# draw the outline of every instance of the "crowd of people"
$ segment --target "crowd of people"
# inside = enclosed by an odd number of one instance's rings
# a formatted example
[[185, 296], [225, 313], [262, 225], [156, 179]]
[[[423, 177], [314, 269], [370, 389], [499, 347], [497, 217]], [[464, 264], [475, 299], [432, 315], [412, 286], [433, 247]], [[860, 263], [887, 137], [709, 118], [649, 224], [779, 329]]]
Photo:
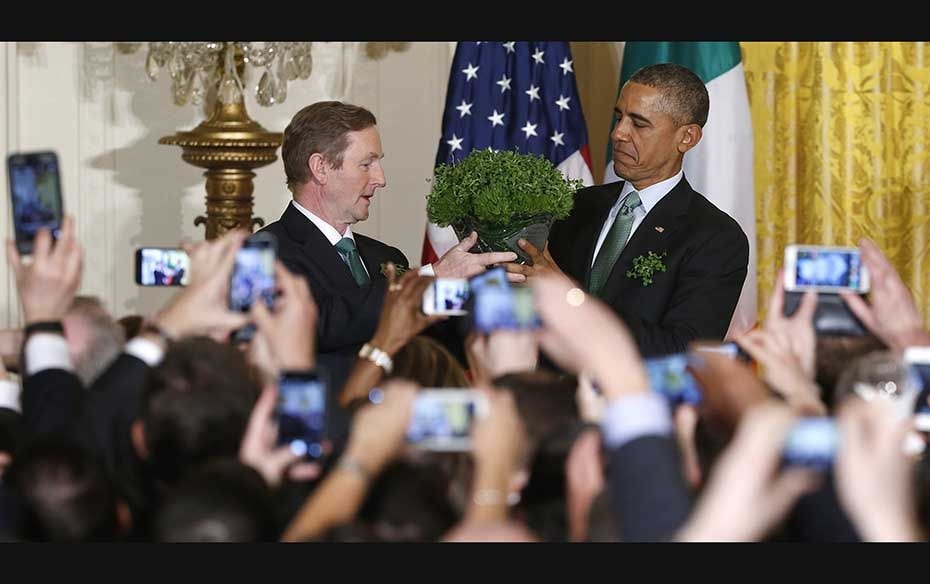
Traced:
[[[778, 285], [762, 326], [736, 339], [755, 367], [694, 343], [689, 350], [689, 369], [700, 384], [701, 402], [673, 405], [651, 386], [644, 362], [627, 327], [601, 300], [579, 290], [571, 279], [546, 275], [531, 281], [542, 328], [468, 333], [466, 368], [441, 343], [421, 333], [440, 318], [422, 314], [421, 295], [434, 278], [409, 271], [399, 278], [388, 266], [389, 287], [373, 338], [392, 353], [392, 372], [360, 357], [336, 395], [351, 419], [346, 438], [327, 434], [325, 455], [312, 461], [278, 444], [274, 412], [280, 373], [315, 370], [318, 308], [305, 280], [276, 265], [278, 294], [272, 311], [259, 301], [248, 314], [230, 312], [225, 302], [236, 253], [248, 235], [238, 232], [191, 247], [192, 281], [124, 343], [122, 327], [101, 307], [75, 295], [81, 284], [82, 251], [70, 218], [56, 243], [45, 230], [38, 235], [32, 263], [24, 266], [11, 242], [9, 251], [26, 322], [19, 370], [21, 386], [5, 378], [0, 416], [0, 458], [3, 462], [0, 529], [9, 541], [730, 541], [919, 541], [925, 539], [927, 495], [922, 451], [904, 448], [914, 420], [894, 407], [897, 396], [866, 400], [852, 388], [863, 380], [836, 381], [836, 361], [848, 364], [881, 351], [894, 356], [930, 341], [911, 295], [880, 250], [866, 240], [860, 246], [864, 263], [876, 277], [869, 302], [852, 295], [846, 301], [875, 336], [856, 340], [817, 337], [812, 321], [817, 295], [809, 292], [794, 315], [784, 316], [784, 289]], [[422, 388], [465, 388], [480, 390], [489, 404], [486, 415], [474, 418], [467, 451], [431, 452], [407, 443], [413, 401]], [[815, 469], [784, 464], [785, 439], [799, 418], [828, 415], [839, 425], [839, 447], [832, 465]], [[250, 344], [228, 345], [229, 334], [250, 320], [258, 329]], [[541, 353], [558, 366], [539, 367]]]
[[[840, 292], [838, 298], [869, 334], [837, 337], [816, 328], [814, 315], [826, 297], [808, 290], [793, 311], [780, 273], [762, 323], [733, 339], [746, 359], [720, 350], [748, 270], [748, 241], [737, 224], [687, 183], [681, 160], [701, 139], [710, 101], [701, 78], [682, 66], [663, 64], [643, 68], [624, 85], [615, 109], [613, 165], [622, 182], [579, 190], [571, 216], [555, 224], [543, 250], [520, 241], [531, 262], [519, 263], [513, 250], [473, 254], [474, 232], [433, 263], [413, 270], [401, 250], [351, 230], [368, 217], [372, 196], [387, 183], [375, 115], [362, 107], [331, 101], [312, 104], [297, 113], [283, 134], [282, 159], [293, 201], [260, 236], [277, 240], [273, 294], [230, 309], [230, 289], [247, 233], [239, 230], [189, 246], [189, 282], [153, 315], [112, 315], [99, 300], [81, 296], [83, 252], [73, 219], [66, 216], [58, 237], [40, 229], [28, 263], [10, 240], [7, 253], [22, 307], [23, 328], [0, 335], [13, 375], [0, 368], [0, 537], [7, 541], [331, 541], [618, 541], [925, 541], [930, 517], [925, 415], [930, 377], [903, 362], [908, 349], [930, 346], [930, 335], [910, 292], [880, 249], [864, 238], [858, 249], [871, 278], [871, 293]], [[496, 265], [521, 304], [519, 315], [473, 327], [471, 317], [425, 314], [422, 297], [438, 278], [474, 279]], [[411, 430], [418, 397], [425, 390], [480, 397], [444, 420], [442, 406], [427, 408], [432, 421], [424, 426], [455, 435], [455, 448], [424, 448]], [[673, 379], [688, 395], [672, 399], [649, 372], [653, 357], [678, 355]], [[663, 267], [647, 283], [627, 275], [636, 258], [655, 251]], [[788, 457], [799, 427], [826, 429], [805, 454]], [[298, 449], [279, 436], [299, 433], [302, 420], [312, 420], [314, 435]], [[317, 383], [297, 400], [281, 399], [287, 383], [303, 379]], [[281, 408], [321, 402], [324, 412], [282, 417]]]

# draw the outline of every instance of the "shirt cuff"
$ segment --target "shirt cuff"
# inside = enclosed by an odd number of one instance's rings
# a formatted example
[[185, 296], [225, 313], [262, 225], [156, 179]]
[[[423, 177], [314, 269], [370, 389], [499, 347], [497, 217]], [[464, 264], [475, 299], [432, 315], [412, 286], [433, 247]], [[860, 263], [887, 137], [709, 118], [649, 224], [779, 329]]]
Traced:
[[0, 380], [0, 408], [7, 408], [15, 411], [21, 413], [21, 400], [20, 402], [21, 387], [19, 384], [9, 380]]
[[58, 334], [44, 333], [37, 333], [30, 336], [24, 346], [25, 368], [25, 375], [30, 376], [40, 371], [51, 369], [61, 369], [69, 371], [74, 371], [70, 356], [67, 343], [64, 336]]
[[124, 352], [136, 357], [144, 362], [151, 367], [157, 366], [161, 361], [164, 355], [164, 349], [156, 343], [143, 337], [135, 337], [126, 344]]
[[435, 276], [435, 273], [432, 264], [427, 264], [420, 267], [417, 273], [422, 276]]
[[613, 449], [618, 448], [639, 437], [650, 435], [670, 435], [672, 431], [672, 422], [669, 407], [664, 397], [652, 392], [644, 392], [618, 398], [611, 401], [605, 410], [602, 425], [604, 442], [607, 447]]

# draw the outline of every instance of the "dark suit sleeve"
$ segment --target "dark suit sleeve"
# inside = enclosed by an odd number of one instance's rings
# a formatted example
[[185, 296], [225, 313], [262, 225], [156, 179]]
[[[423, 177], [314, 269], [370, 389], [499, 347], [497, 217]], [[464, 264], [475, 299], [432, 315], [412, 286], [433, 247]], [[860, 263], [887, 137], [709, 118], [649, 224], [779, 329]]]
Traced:
[[22, 414], [15, 410], [5, 407], [0, 407], [0, 451], [16, 454], [23, 439], [23, 427]]
[[90, 441], [90, 446], [111, 470], [118, 471], [127, 467], [133, 463], [134, 455], [131, 440], [131, 425], [138, 418], [147, 376], [150, 368], [145, 362], [129, 353], [122, 352], [95, 381], [89, 391], [82, 423], [84, 434]]
[[694, 249], [690, 256], [684, 259], [679, 267], [675, 288], [660, 323], [650, 323], [636, 315], [635, 307], [619, 307], [618, 312], [630, 329], [644, 356], [674, 353], [686, 350], [688, 343], [694, 340], [722, 340], [727, 332], [747, 274], [749, 247], [745, 234], [734, 224], [732, 228], [716, 231]]
[[691, 495], [682, 475], [677, 447], [672, 437], [651, 435], [640, 437], [610, 451], [607, 472], [611, 499], [615, 514], [617, 528], [622, 541], [647, 541], [670, 540], [686, 521], [691, 510]]
[[85, 389], [77, 376], [72, 372], [60, 369], [46, 369], [24, 378], [22, 396], [24, 433], [29, 437], [51, 434], [65, 435], [77, 440], [90, 449], [114, 471], [132, 462], [131, 425], [138, 415], [145, 380], [149, 367], [141, 360], [127, 353], [121, 353], [94, 383], [90, 389]]
[[25, 376], [22, 381], [23, 387], [21, 396], [22, 406], [22, 425], [25, 435], [29, 438], [51, 434], [74, 436], [80, 426], [80, 421], [86, 402], [86, 391], [78, 377], [71, 371], [55, 368], [40, 370], [34, 374]]

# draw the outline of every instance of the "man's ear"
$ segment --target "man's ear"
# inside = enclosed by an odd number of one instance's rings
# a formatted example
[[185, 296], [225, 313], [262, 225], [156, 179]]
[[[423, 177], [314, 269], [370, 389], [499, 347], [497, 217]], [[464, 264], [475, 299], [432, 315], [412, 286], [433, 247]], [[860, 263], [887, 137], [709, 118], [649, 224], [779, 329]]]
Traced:
[[144, 424], [142, 420], [136, 419], [131, 426], [131, 439], [134, 450], [141, 460], [148, 460], [150, 454], [146, 444]]
[[696, 124], [687, 124], [679, 129], [679, 133], [678, 148], [679, 152], [683, 154], [696, 146], [701, 140], [703, 133], [702, 128]]
[[314, 180], [320, 184], [326, 184], [328, 178], [328, 174], [331, 169], [330, 165], [321, 153], [313, 153], [308, 160], [308, 167], [310, 171], [310, 179]]

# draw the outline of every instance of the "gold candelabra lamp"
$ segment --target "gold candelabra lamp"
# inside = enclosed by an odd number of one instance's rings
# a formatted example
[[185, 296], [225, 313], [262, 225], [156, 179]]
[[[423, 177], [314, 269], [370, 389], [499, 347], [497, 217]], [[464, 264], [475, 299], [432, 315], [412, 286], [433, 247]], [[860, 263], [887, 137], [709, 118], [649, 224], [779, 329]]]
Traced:
[[172, 78], [172, 91], [176, 105], [202, 104], [205, 99], [214, 103], [212, 115], [194, 129], [163, 137], [158, 143], [181, 146], [183, 161], [206, 170], [206, 214], [195, 218], [194, 225], [206, 224], [206, 239], [213, 239], [232, 229], [243, 228], [251, 231], [255, 225], [264, 226], [263, 219], [252, 216], [255, 169], [273, 163], [277, 158], [276, 151], [282, 143], [283, 133], [269, 131], [250, 118], [245, 108], [242, 76], [246, 64], [266, 68], [256, 88], [256, 97], [259, 105], [268, 106], [285, 101], [288, 81], [309, 78], [312, 68], [311, 43], [283, 42], [252, 43], [248, 42], [150, 42], [146, 63], [146, 72], [154, 81], [163, 67], [167, 67]]

